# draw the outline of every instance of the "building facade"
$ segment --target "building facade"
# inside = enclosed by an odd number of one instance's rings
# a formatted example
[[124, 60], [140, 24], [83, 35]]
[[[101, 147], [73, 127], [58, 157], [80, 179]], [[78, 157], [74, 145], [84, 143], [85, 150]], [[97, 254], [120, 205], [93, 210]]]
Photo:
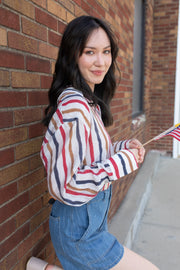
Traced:
[[[0, 270], [14, 270], [25, 269], [25, 264], [30, 256], [36, 256], [51, 262], [56, 260], [48, 229], [48, 217], [50, 209], [48, 202], [49, 197], [47, 189], [45, 172], [40, 159], [39, 154], [43, 136], [45, 130], [41, 122], [45, 108], [48, 102], [47, 93], [51, 83], [56, 59], [62, 34], [67, 23], [76, 17], [85, 14], [96, 16], [105, 19], [112, 27], [116, 34], [119, 46], [118, 65], [121, 72], [121, 79], [111, 106], [114, 118], [114, 123], [108, 130], [113, 141], [135, 137], [144, 143], [148, 140], [174, 124], [175, 103], [176, 84], [178, 15], [179, 0], [105, 0], [0, 0], [0, 139], [0, 187], [0, 199], [1, 203], [0, 214]], [[109, 217], [111, 219], [120, 205], [137, 173], [136, 172], [113, 183], [113, 195]], [[147, 145], [146, 150], [155, 149], [166, 152], [171, 155], [173, 151], [173, 142], [171, 138], [167, 137]]]

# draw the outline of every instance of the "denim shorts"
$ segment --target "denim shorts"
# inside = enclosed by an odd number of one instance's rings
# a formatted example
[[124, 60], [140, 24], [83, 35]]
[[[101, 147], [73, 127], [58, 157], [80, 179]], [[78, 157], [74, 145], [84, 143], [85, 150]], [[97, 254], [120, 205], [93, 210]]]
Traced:
[[107, 223], [107, 217], [110, 203], [111, 193], [111, 186], [109, 189], [98, 193], [96, 197], [86, 204], [85, 204], [80, 207], [69, 206], [57, 201], [53, 204], [49, 222], [51, 238], [58, 258], [63, 266], [64, 270], [106, 270], [110, 269], [120, 261], [124, 253], [124, 247], [119, 243], [115, 237], [108, 232]]

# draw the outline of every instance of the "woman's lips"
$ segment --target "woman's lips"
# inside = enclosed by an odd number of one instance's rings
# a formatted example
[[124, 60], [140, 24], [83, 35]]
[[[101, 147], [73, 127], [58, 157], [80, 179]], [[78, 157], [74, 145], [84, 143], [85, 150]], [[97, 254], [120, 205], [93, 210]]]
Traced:
[[97, 76], [101, 76], [103, 73], [103, 71], [95, 70], [97, 71], [92, 71], [93, 74]]

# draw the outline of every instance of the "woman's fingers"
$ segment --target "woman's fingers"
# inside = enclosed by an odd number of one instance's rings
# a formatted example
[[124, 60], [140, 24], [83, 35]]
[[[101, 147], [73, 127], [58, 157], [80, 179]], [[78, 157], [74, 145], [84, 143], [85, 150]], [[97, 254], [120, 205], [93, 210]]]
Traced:
[[145, 148], [143, 146], [140, 142], [140, 141], [136, 139], [131, 139], [133, 140], [130, 140], [129, 144], [129, 148], [132, 149], [137, 149], [138, 151], [138, 158], [136, 158], [138, 163], [142, 163], [144, 159], [145, 152]]

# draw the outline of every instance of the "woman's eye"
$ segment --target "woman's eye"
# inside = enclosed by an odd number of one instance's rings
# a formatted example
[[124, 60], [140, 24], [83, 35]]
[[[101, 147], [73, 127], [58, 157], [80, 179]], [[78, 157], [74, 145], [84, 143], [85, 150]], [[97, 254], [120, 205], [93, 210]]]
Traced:
[[105, 50], [104, 53], [106, 54], [110, 54], [111, 52], [111, 50]]
[[93, 55], [95, 53], [92, 51], [86, 51], [85, 54], [89, 55]]

